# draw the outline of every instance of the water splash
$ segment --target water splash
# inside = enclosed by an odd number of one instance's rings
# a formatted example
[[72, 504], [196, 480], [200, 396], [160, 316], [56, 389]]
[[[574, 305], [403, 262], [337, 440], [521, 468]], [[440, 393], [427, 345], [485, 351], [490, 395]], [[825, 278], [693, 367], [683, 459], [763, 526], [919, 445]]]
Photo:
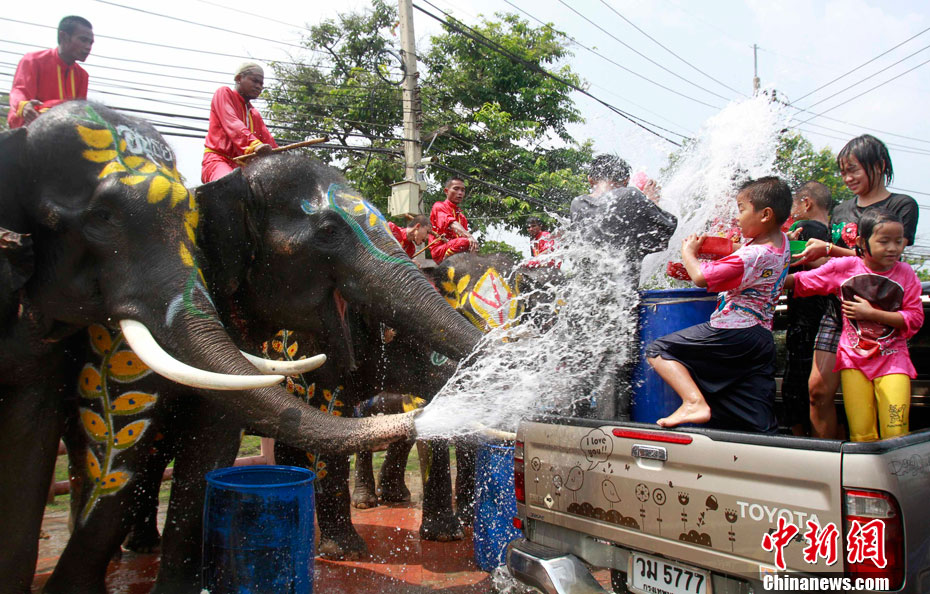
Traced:
[[776, 151], [780, 132], [786, 128], [790, 114], [785, 106], [761, 95], [742, 102], [732, 104], [705, 122], [694, 139], [672, 158], [659, 180], [662, 190], [660, 206], [678, 217], [678, 227], [666, 251], [649, 255], [644, 261], [640, 284], [645, 288], [666, 288], [672, 286], [684, 286], [665, 275], [666, 262], [680, 260], [681, 239], [691, 234], [721, 234], [729, 228], [737, 213], [735, 202], [736, 188], [747, 179], [776, 174]]
[[[605, 396], [604, 381], [614, 376], [621, 365], [639, 351], [633, 343], [638, 299], [628, 262], [612, 249], [589, 243], [581, 232], [565, 229], [552, 259], [561, 261], [565, 280], [550, 289], [558, 298], [549, 305], [558, 312], [538, 310], [525, 315], [520, 327], [510, 330], [498, 329], [486, 335], [472, 359], [461, 363], [456, 373], [415, 422], [420, 437], [452, 436], [471, 433], [483, 427], [514, 431], [520, 418], [544, 412], [563, 412], [583, 401]], [[748, 178], [774, 174], [778, 134], [785, 126], [788, 115], [784, 107], [763, 96], [733, 104], [707, 121], [695, 139], [677, 155], [660, 180], [663, 189], [660, 206], [679, 217], [679, 225], [666, 251], [648, 256], [643, 263], [640, 285], [646, 288], [668, 287], [673, 283], [665, 275], [665, 263], [679, 259], [681, 241], [687, 234], [709, 232], [715, 220], [725, 230], [735, 216], [735, 188]]]

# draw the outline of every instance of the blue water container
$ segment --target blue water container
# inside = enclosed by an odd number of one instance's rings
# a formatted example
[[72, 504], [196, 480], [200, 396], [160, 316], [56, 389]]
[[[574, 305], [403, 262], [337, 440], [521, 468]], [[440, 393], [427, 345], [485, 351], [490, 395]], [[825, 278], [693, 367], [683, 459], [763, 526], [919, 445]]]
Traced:
[[203, 569], [203, 587], [212, 594], [255, 594], [267, 592], [286, 594], [311, 594], [313, 589], [314, 527], [314, 472], [300, 467], [256, 465], [213, 470], [206, 475], [207, 487], [204, 508]]
[[475, 477], [475, 512], [473, 536], [475, 561], [479, 568], [489, 572], [504, 564], [507, 544], [522, 535], [521, 531], [513, 527], [513, 519], [517, 513], [514, 486], [514, 447], [510, 445], [483, 444], [479, 449], [477, 455]]
[[700, 288], [642, 291], [639, 310], [640, 356], [633, 374], [633, 395], [631, 407], [631, 417], [634, 422], [651, 423], [674, 412], [681, 404], [681, 399], [658, 375], [645, 360], [643, 352], [648, 345], [656, 339], [676, 331], [708, 321], [716, 306], [716, 293], [710, 293]]

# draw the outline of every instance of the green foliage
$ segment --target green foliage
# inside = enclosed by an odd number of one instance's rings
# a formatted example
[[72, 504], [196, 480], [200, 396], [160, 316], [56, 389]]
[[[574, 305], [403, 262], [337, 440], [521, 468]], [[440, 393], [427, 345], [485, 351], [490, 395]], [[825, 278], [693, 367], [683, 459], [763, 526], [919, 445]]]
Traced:
[[479, 249], [479, 254], [486, 255], [498, 253], [503, 253], [511, 255], [518, 261], [523, 260], [523, 254], [516, 248], [505, 242], [490, 240], [483, 241]]
[[9, 111], [9, 93], [5, 92], [0, 92], [0, 106], [3, 106], [4, 109], [0, 109], [0, 131], [5, 131], [9, 129], [9, 125], [7, 119], [7, 115]]
[[855, 196], [845, 185], [836, 164], [836, 156], [829, 147], [825, 147], [819, 151], [815, 151], [812, 144], [798, 132], [791, 132], [781, 135], [777, 151], [776, 164], [779, 173], [794, 190], [807, 181], [816, 181], [827, 185], [831, 190], [835, 205]]
[[[435, 201], [443, 200], [442, 183], [456, 171], [465, 177], [468, 193], [464, 207], [476, 229], [484, 229], [490, 219], [512, 229], [521, 229], [531, 210], [567, 210], [571, 198], [587, 190], [585, 171], [592, 157], [592, 143], [578, 143], [568, 134], [567, 125], [583, 120], [570, 97], [570, 86], [543, 75], [526, 63], [544, 68], [579, 86], [583, 81], [560, 62], [571, 55], [564, 41], [549, 28], [535, 28], [514, 15], [498, 14], [494, 20], [484, 19], [474, 30], [527, 63], [515, 61], [449, 28], [418, 48], [421, 115], [425, 154], [438, 163], [424, 172], [429, 186], [423, 201], [426, 213]], [[373, 146], [390, 152], [366, 153], [352, 150], [316, 151], [319, 157], [342, 170], [360, 192], [385, 211], [391, 184], [403, 179], [402, 142], [403, 133], [400, 50], [395, 6], [375, 0], [364, 12], [343, 14], [312, 27], [302, 43], [312, 50], [319, 50], [308, 63], [274, 63], [277, 82], [268, 89], [272, 119], [292, 132], [278, 135], [294, 140], [326, 134], [337, 144]]]

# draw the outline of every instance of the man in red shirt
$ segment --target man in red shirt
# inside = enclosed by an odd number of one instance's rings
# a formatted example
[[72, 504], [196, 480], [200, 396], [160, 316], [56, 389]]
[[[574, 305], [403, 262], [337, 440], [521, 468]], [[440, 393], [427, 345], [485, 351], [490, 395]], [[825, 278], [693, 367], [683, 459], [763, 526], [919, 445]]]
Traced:
[[446, 181], [444, 188], [446, 200], [441, 202], [434, 203], [431, 210], [430, 219], [433, 231], [439, 241], [430, 248], [432, 259], [438, 264], [446, 257], [454, 253], [478, 250], [478, 242], [469, 232], [467, 219], [459, 207], [465, 196], [465, 188], [464, 181], [456, 177], [452, 177]]
[[421, 244], [426, 240], [431, 229], [429, 220], [427, 216], [423, 214], [418, 214], [409, 221], [406, 228], [402, 228], [392, 222], [388, 221], [388, 225], [392, 232], [395, 238], [402, 247], [409, 257], [413, 257], [416, 252], [416, 245]]
[[232, 159], [237, 156], [254, 154], [261, 155], [270, 153], [277, 145], [257, 109], [252, 106], [251, 101], [259, 97], [263, 89], [264, 81], [263, 69], [256, 63], [245, 63], [240, 66], [235, 75], [235, 90], [223, 86], [216, 91], [211, 102], [209, 124], [202, 164], [202, 182], [207, 183], [220, 178], [231, 172], [240, 165]]
[[530, 217], [527, 221], [527, 230], [531, 238], [531, 255], [535, 257], [554, 250], [554, 243], [549, 232], [543, 230], [541, 220], [536, 217]]
[[87, 98], [88, 73], [75, 62], [86, 61], [94, 42], [94, 37], [91, 23], [80, 16], [66, 16], [60, 22], [58, 28], [58, 48], [27, 53], [18, 64], [9, 96], [10, 109], [7, 117], [10, 129], [30, 124], [42, 113], [64, 101]]

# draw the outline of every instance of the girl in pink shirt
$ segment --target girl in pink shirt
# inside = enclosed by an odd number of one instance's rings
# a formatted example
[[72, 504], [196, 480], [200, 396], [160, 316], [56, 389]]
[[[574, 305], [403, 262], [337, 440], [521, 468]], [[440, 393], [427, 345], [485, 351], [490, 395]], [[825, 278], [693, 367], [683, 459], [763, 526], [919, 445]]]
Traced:
[[852, 441], [869, 441], [906, 434], [911, 393], [910, 381], [916, 374], [908, 353], [906, 340], [920, 329], [924, 320], [919, 279], [909, 265], [898, 260], [906, 244], [902, 220], [890, 211], [880, 208], [867, 211], [860, 217], [855, 249], [859, 257], [833, 258], [821, 267], [789, 276], [785, 287], [793, 288], [797, 297], [834, 294], [842, 300], [843, 324], [834, 372], [840, 371], [844, 402]]

